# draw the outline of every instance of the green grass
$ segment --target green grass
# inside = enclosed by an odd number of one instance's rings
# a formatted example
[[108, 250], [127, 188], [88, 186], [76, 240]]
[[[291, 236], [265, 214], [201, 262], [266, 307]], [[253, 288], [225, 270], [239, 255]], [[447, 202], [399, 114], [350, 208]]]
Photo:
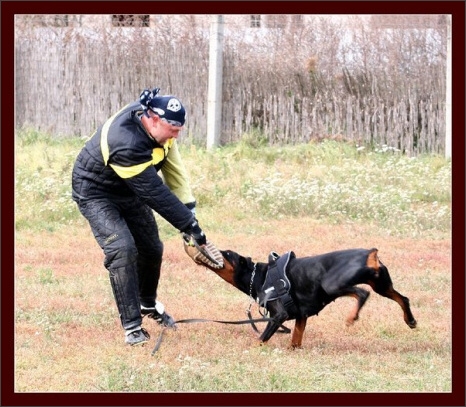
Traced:
[[[101, 251], [70, 196], [71, 166], [84, 140], [56, 139], [32, 131], [17, 134], [15, 206], [15, 391], [20, 392], [355, 392], [448, 392], [452, 391], [451, 294], [451, 162], [438, 156], [406, 157], [390, 149], [361, 149], [354, 145], [332, 141], [297, 146], [269, 147], [252, 139], [210, 151], [192, 146], [182, 146], [181, 152], [188, 167], [198, 205], [198, 217], [208, 236], [221, 248], [231, 248], [263, 262], [270, 250], [295, 250], [298, 256], [346, 247], [379, 247], [381, 258], [389, 268], [396, 289], [408, 297], [420, 326], [412, 331], [403, 322], [400, 306], [372, 293], [355, 325], [347, 329], [344, 322], [354, 302], [351, 298], [338, 299], [308, 321], [302, 349], [292, 351], [287, 348], [291, 336], [277, 333], [266, 346], [258, 346], [252, 327], [209, 323], [180, 325], [177, 331], [166, 331], [160, 350], [153, 356], [149, 355], [161, 330], [155, 323], [143, 322], [152, 335], [148, 348], [126, 348]], [[176, 319], [199, 318], [226, 320], [245, 319], [249, 298], [189, 259], [183, 252], [179, 232], [158, 218], [165, 251], [158, 296]]]
[[[328, 140], [318, 144], [279, 147], [255, 146], [248, 139], [244, 142], [210, 151], [192, 146], [180, 148], [190, 173], [193, 189], [202, 212], [210, 214], [219, 211], [230, 218], [242, 218], [254, 215], [263, 219], [308, 216], [334, 224], [350, 222], [366, 222], [384, 228], [386, 233], [400, 236], [435, 235], [449, 232], [451, 225], [451, 161], [438, 156], [407, 157], [391, 150], [358, 148], [354, 145]], [[16, 137], [21, 148], [17, 150], [15, 181], [16, 229], [54, 230], [83, 220], [70, 197], [71, 169], [83, 140], [67, 139], [57, 142], [46, 136], [25, 131]], [[208, 226], [216, 228], [212, 221]]]
[[79, 214], [74, 203], [70, 198], [71, 178], [71, 172], [74, 161], [84, 141], [80, 139], [73, 139], [55, 140], [45, 134], [39, 134], [31, 130], [25, 130], [16, 135], [15, 174], [15, 206], [16, 210], [15, 221], [17, 230], [26, 229], [48, 230], [52, 231], [59, 227], [71, 225], [78, 218]]

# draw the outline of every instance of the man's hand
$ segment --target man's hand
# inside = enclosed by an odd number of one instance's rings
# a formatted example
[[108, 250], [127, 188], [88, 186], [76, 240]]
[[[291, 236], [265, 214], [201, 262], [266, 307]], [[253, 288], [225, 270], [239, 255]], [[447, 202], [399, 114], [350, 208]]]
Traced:
[[200, 227], [196, 219], [194, 219], [194, 220], [189, 227], [182, 231], [183, 233], [188, 235], [194, 239], [196, 243], [200, 246], [206, 245], [207, 242], [206, 237], [204, 233]]

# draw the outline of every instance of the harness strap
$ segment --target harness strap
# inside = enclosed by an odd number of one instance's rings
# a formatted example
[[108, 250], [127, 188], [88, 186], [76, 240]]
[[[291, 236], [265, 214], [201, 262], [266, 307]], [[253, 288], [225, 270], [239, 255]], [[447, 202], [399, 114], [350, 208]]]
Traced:
[[279, 299], [283, 304], [286, 310], [288, 310], [293, 307], [294, 303], [289, 293], [291, 285], [286, 273], [289, 261], [295, 257], [295, 253], [291, 251], [280, 257], [276, 252], [272, 251], [269, 256], [269, 264], [265, 280], [262, 287], [262, 293], [259, 293], [259, 305], [267, 309], [267, 301], [272, 300]]
[[[289, 334], [291, 331], [291, 330], [282, 324], [280, 325], [279, 326], [279, 330], [278, 328], [277, 332]], [[268, 312], [266, 308], [263, 309], [265, 309], [265, 313], [262, 313], [260, 309], [259, 308], [259, 313], [265, 317], [266, 313]], [[257, 333], [261, 333], [257, 330], [256, 331]], [[250, 315], [249, 311], [248, 310], [248, 315]]]

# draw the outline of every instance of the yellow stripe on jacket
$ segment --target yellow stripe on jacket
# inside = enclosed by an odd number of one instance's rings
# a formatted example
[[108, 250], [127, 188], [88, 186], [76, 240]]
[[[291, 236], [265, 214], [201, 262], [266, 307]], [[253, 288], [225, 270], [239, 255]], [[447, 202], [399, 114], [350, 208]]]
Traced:
[[[162, 173], [164, 181], [169, 188], [178, 198], [181, 202], [186, 203], [194, 202], [195, 198], [192, 194], [188, 175], [183, 163], [174, 139], [169, 139], [162, 148], [160, 147], [153, 149], [151, 160], [146, 162], [127, 167], [111, 164], [109, 165], [121, 178], [126, 179], [136, 176], [141, 173], [147, 168], [152, 165], [156, 165], [166, 158], [166, 160], [162, 168]], [[108, 165], [109, 155], [108, 136], [108, 132], [111, 125], [116, 116], [125, 108], [123, 108], [106, 121], [102, 129], [101, 138], [101, 149], [105, 165]]]
[[144, 171], [148, 167], [152, 165], [156, 165], [165, 159], [165, 157], [169, 152], [170, 147], [173, 143], [174, 139], [172, 139], [167, 141], [167, 142], [163, 148], [159, 147], [153, 149], [152, 154], [152, 158], [149, 162], [142, 163], [127, 167], [114, 164], [110, 164], [110, 166], [120, 177], [125, 179], [130, 178], [136, 176]]

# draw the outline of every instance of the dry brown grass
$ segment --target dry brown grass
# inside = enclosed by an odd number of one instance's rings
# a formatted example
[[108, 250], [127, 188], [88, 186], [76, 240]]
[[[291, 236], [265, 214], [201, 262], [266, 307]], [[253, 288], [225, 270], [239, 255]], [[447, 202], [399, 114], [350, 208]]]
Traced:
[[[271, 221], [266, 224], [249, 220], [235, 220], [235, 230], [228, 234], [207, 232], [209, 238], [221, 249], [230, 249], [264, 262], [270, 250], [282, 253], [291, 249], [299, 256], [352, 247], [377, 247], [382, 261], [388, 266], [396, 289], [410, 298], [413, 312], [420, 326], [412, 331], [405, 325], [399, 305], [373, 293], [363, 309], [359, 320], [352, 328], [345, 327], [345, 319], [353, 304], [351, 299], [339, 299], [309, 320], [302, 350], [288, 351], [289, 335], [275, 334], [267, 346], [259, 347], [255, 333], [249, 325], [228, 325], [213, 323], [180, 324], [177, 331], [167, 330], [159, 351], [151, 357], [151, 351], [161, 330], [153, 321], [145, 321], [144, 325], [152, 335], [149, 346], [134, 349], [125, 345], [101, 252], [83, 221], [72, 230], [37, 233], [22, 231], [16, 234], [15, 273], [15, 392], [354, 392], [448, 392], [452, 391], [451, 294], [451, 239], [425, 240], [379, 236], [376, 230], [354, 225], [328, 226], [309, 218]], [[245, 320], [249, 301], [247, 297], [206, 269], [196, 265], [184, 253], [179, 236], [165, 237], [165, 257], [158, 297], [176, 319], [195, 318], [230, 320]]]

